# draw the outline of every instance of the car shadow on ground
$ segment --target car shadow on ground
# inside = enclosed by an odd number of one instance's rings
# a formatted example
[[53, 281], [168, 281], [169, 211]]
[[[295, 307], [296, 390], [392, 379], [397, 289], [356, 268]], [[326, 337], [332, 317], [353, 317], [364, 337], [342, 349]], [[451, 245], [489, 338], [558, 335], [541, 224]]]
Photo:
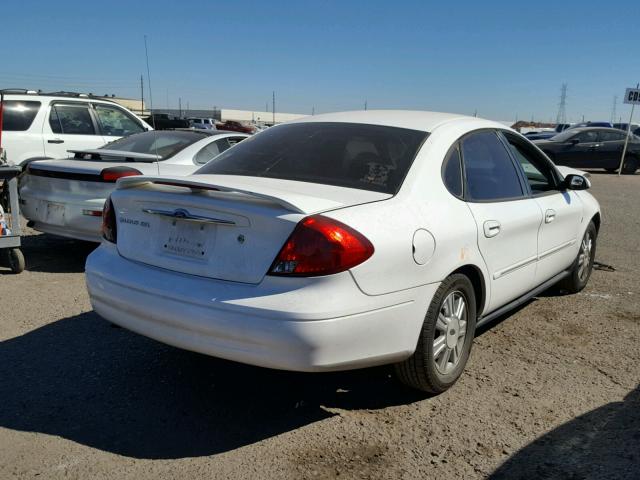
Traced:
[[25, 334], [0, 343], [0, 427], [57, 435], [88, 446], [133, 458], [166, 459], [200, 456], [227, 451], [334, 416], [328, 409], [374, 409], [421, 400], [426, 396], [403, 387], [396, 382], [389, 367], [335, 373], [307, 374], [276, 371], [233, 363], [173, 348], [116, 327], [91, 312], [54, 322]]
[[610, 403], [578, 417], [566, 423], [537, 439], [519, 451], [494, 472], [489, 478], [493, 480], [507, 479], [511, 480], [539, 478], [563, 480], [568, 479], [640, 479], [640, 386], [625, 396], [623, 401]]
[[21, 240], [21, 249], [25, 257], [27, 271], [31, 271], [51, 273], [79, 273], [84, 272], [86, 257], [100, 244], [45, 234], [24, 235]]

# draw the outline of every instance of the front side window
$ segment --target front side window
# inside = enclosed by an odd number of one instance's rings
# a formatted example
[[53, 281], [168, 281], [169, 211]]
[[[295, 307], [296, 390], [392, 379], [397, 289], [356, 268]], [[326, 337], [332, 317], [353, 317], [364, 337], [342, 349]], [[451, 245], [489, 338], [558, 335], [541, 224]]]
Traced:
[[535, 195], [545, 192], [558, 190], [558, 183], [552, 167], [533, 147], [514, 135], [506, 133], [504, 135], [514, 158], [518, 161], [524, 172], [532, 192]]
[[96, 135], [95, 128], [90, 114], [88, 105], [72, 104], [54, 104], [51, 108], [49, 122], [51, 129], [54, 133], [63, 134]]
[[464, 137], [461, 144], [466, 180], [466, 190], [469, 201], [495, 201], [522, 198], [524, 195], [517, 171], [505, 147], [494, 131], [482, 131]]
[[277, 126], [269, 129], [259, 135], [247, 138], [198, 170], [195, 174], [223, 174], [274, 178], [339, 186], [395, 194], [399, 189], [424, 139], [428, 136], [428, 132], [386, 126], [336, 122], [302, 122]]
[[5, 100], [3, 104], [3, 131], [25, 131], [29, 129], [42, 103], [38, 101], [27, 101]]
[[598, 140], [598, 131], [594, 130], [587, 130], [589, 131], [584, 131], [577, 134], [574, 138], [578, 139], [580, 143], [590, 143], [597, 142]]
[[100, 104], [96, 104], [95, 110], [101, 126], [102, 134], [108, 136], [124, 136], [145, 131], [142, 125], [122, 110], [116, 107]]

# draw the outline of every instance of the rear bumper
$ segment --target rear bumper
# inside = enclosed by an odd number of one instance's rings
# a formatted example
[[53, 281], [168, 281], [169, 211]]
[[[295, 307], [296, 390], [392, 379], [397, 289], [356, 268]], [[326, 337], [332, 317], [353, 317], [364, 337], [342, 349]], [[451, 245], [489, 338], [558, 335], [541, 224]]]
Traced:
[[21, 194], [21, 211], [24, 217], [34, 222], [34, 228], [39, 231], [66, 237], [101, 243], [101, 216], [95, 216], [87, 215], [87, 212], [101, 212], [104, 204], [105, 198], [76, 201], [70, 201], [66, 198], [54, 196], [35, 197], [22, 189]]
[[92, 305], [97, 313], [114, 323], [167, 344], [213, 356], [264, 367], [300, 371], [343, 370], [400, 361], [413, 354], [426, 309], [438, 285], [434, 284], [381, 296], [367, 296], [360, 291], [349, 273], [311, 279], [267, 277], [258, 285], [221, 281], [181, 274], [144, 265], [124, 259], [112, 244], [104, 244], [89, 256], [86, 266], [86, 279]]

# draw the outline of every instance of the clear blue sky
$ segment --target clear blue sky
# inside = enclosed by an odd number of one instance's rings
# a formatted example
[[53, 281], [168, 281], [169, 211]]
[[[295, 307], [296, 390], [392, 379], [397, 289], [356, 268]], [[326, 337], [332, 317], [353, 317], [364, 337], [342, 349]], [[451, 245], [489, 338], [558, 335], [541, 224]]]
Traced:
[[0, 12], [2, 45], [0, 86], [74, 90], [139, 98], [139, 77], [146, 74], [143, 35], [148, 35], [154, 107], [177, 107], [178, 97], [192, 108], [226, 107], [263, 111], [274, 89], [278, 111], [309, 113], [363, 108], [366, 99], [370, 108], [401, 108], [458, 112], [498, 119], [555, 119], [561, 84], [568, 83], [567, 116], [571, 119], [609, 120], [614, 96], [618, 95], [618, 115], [628, 116], [629, 107], [620, 104], [624, 88], [640, 82], [638, 5], [634, 2], [543, 2], [511, 1], [507, 2], [349, 1], [161, 1], [69, 1], [41, 2], [26, 0], [19, 2], [4, 2]]

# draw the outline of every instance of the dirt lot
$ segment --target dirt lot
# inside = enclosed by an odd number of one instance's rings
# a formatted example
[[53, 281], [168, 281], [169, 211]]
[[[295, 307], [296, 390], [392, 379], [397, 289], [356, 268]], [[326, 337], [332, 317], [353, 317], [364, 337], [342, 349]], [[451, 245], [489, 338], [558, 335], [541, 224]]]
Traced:
[[555, 478], [559, 479], [640, 478], [640, 185], [640, 175], [622, 178], [593, 172], [593, 191], [604, 208], [596, 260], [616, 266], [616, 272], [595, 271], [585, 292], [570, 297], [546, 294], [479, 333], [466, 373], [451, 391], [430, 399], [398, 386], [387, 367], [338, 374], [295, 374], [248, 367], [171, 348], [110, 325], [91, 311], [83, 281], [83, 263], [91, 248], [86, 244], [33, 233], [24, 239], [28, 270], [17, 277], [0, 268], [0, 478], [270, 478]]

